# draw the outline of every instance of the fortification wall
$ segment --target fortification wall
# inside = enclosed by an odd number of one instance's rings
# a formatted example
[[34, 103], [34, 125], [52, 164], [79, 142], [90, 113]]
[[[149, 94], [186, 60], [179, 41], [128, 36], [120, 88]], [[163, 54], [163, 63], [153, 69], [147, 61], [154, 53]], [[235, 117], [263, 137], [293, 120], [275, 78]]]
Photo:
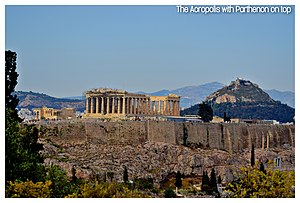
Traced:
[[103, 122], [93, 120], [71, 122], [51, 123], [41, 127], [41, 135], [47, 137], [55, 134], [55, 141], [62, 144], [66, 143], [73, 144], [85, 144], [87, 141], [96, 144], [132, 145], [134, 146], [145, 143], [146, 141], [159, 142], [163, 142], [172, 144], [192, 146], [205, 149], [215, 149], [224, 150], [230, 153], [237, 153], [241, 152], [245, 149], [250, 149], [252, 144], [257, 148], [283, 148], [287, 146], [295, 147], [295, 127], [292, 125], [273, 125], [251, 124], [228, 124], [224, 123], [218, 124], [190, 123], [175, 122], [139, 121]]

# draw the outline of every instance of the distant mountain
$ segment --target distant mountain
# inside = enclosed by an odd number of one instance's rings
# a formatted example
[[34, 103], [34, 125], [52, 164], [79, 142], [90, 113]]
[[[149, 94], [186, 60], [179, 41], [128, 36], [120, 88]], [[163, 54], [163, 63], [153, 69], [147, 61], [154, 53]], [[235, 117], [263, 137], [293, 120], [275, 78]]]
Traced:
[[[248, 80], [238, 79], [231, 82], [230, 85], [224, 87], [214, 92], [204, 100], [212, 106], [214, 111], [214, 115], [218, 116], [223, 117], [225, 111], [228, 116], [234, 118], [253, 119], [276, 120], [282, 122], [292, 122], [295, 115], [295, 110], [287, 105], [273, 99], [257, 85]], [[182, 111], [181, 110], [181, 115], [198, 114], [198, 104]]]
[[48, 106], [46, 107], [60, 109], [66, 107], [70, 107], [74, 108], [78, 111], [83, 111], [85, 108], [85, 102], [82, 100], [59, 98], [52, 97], [48, 95], [41, 93], [18, 91], [15, 92], [19, 99], [19, 103], [17, 107], [18, 108], [27, 108], [31, 110], [33, 108], [39, 108], [43, 106]]
[[292, 107], [295, 108], [295, 93], [290, 91], [280, 91], [273, 89], [271, 90], [263, 90], [267, 93], [275, 100], [279, 101], [284, 104], [288, 104], [287, 105]]
[[256, 84], [251, 82], [252, 81], [240, 79], [239, 78], [231, 82], [230, 85], [224, 87], [216, 91], [208, 96], [205, 101], [212, 102], [210, 103], [217, 104], [223, 103], [248, 102], [275, 102], [273, 99]]
[[175, 94], [181, 96], [180, 103], [181, 108], [186, 108], [190, 107], [195, 104], [198, 103], [202, 102], [206, 97], [206, 96], [215, 91], [223, 87], [224, 85], [220, 83], [216, 82], [210, 82], [212, 83], [207, 83], [202, 85], [194, 86], [188, 86], [180, 88], [173, 90], [162, 90], [155, 92], [152, 93], [138, 92], [137, 93], [160, 96], [166, 96], [170, 94]]
[[[140, 91], [135, 93], [152, 95], [165, 96], [171, 94], [171, 93], [176, 94], [181, 96], [181, 100], [180, 104], [181, 108], [187, 108], [200, 103], [205, 100], [207, 96], [216, 91], [224, 87], [224, 85], [218, 82], [210, 82], [212, 83], [201, 84], [203, 85], [188, 86], [172, 90], [161, 90], [156, 92], [150, 93]], [[84, 110], [84, 104], [85, 96], [78, 96], [62, 98], [57, 98], [46, 95], [46, 94], [30, 92], [24, 92], [20, 91], [16, 92], [20, 100], [19, 107], [24, 107], [29, 108], [40, 107], [41, 105], [45, 105], [51, 107], [59, 108], [62, 106], [75, 106], [76, 109], [82, 111]], [[278, 100], [291, 106], [294, 107], [294, 92], [283, 92], [276, 90], [265, 90], [273, 99]]]
[[64, 99], [77, 100], [85, 100], [85, 96], [74, 96], [72, 97], [65, 97], [61, 99]]

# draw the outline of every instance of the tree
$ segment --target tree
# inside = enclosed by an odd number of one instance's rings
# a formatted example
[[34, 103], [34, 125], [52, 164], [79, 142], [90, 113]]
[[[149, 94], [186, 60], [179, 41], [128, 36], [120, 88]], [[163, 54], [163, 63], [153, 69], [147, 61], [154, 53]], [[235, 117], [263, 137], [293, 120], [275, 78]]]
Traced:
[[18, 99], [15, 94], [13, 96], [14, 89], [17, 84], [17, 80], [18, 74], [16, 71], [16, 52], [6, 51], [5, 54], [5, 74], [6, 78], [5, 81], [6, 85], [5, 98], [5, 172], [6, 186], [8, 186], [9, 181], [16, 181], [14, 180], [23, 181], [31, 180], [34, 182], [43, 181], [45, 177], [45, 169], [43, 165], [43, 159], [39, 153], [40, 150], [43, 149], [42, 144], [37, 143], [38, 139], [38, 131], [36, 127], [28, 125], [21, 126], [19, 125], [20, 119], [19, 119], [16, 111], [16, 107], [18, 103]]
[[180, 172], [181, 171], [177, 171], [176, 176], [175, 186], [178, 188], [181, 188], [182, 186], [182, 176]]
[[219, 184], [223, 183], [222, 182], [221, 176], [219, 174], [218, 178], [218, 182], [217, 180], [218, 184]]
[[246, 197], [265, 198], [290, 198], [295, 197], [295, 171], [286, 171], [272, 170], [271, 163], [265, 173], [259, 170], [258, 165], [254, 165], [254, 167], [241, 168], [241, 173], [238, 180], [234, 182], [229, 184], [227, 190], [229, 193], [229, 197], [233, 197], [242, 198]]
[[7, 125], [5, 131], [5, 175], [6, 181], [13, 181], [18, 180], [25, 181], [28, 179], [34, 181], [43, 181], [45, 176], [45, 169], [43, 165], [43, 159], [39, 153], [42, 148], [42, 144], [37, 143], [38, 135], [38, 131], [34, 126], [30, 126], [26, 125], [22, 127], [20, 127], [17, 121], [10, 115], [14, 114], [13, 110], [7, 109], [6, 107], [6, 114], [5, 116]]
[[264, 173], [266, 173], [266, 171], [263, 163], [261, 162], [260, 161], [260, 166], [259, 170]]
[[19, 101], [16, 95], [13, 95], [15, 88], [17, 84], [18, 73], [16, 71], [16, 60], [17, 56], [16, 52], [9, 51], [5, 51], [5, 87], [6, 85], [5, 94], [5, 107], [11, 109], [13, 112], [13, 117], [17, 119], [18, 118], [17, 111], [15, 110], [17, 106]]
[[210, 193], [210, 181], [208, 176], [207, 171], [203, 171], [202, 179], [201, 190], [205, 192]]
[[123, 176], [123, 180], [124, 182], [128, 182], [128, 173], [126, 165], [124, 168]]
[[176, 198], [177, 197], [175, 192], [170, 188], [169, 188], [165, 190], [164, 193], [164, 197], [167, 198]]
[[254, 148], [254, 144], [252, 144], [251, 153], [251, 166], [254, 166], [255, 164], [255, 155]]
[[201, 118], [204, 122], [210, 122], [213, 118], [213, 110], [211, 106], [204, 102], [203, 101], [200, 105], [199, 103], [199, 113], [198, 113]]
[[213, 167], [211, 172], [210, 179], [210, 183], [211, 191], [214, 192], [218, 192], [217, 185], [217, 183], [215, 171]]
[[6, 192], [5, 196], [7, 197], [30, 198], [45, 198], [50, 197], [51, 193], [50, 187], [52, 183], [51, 181], [46, 181], [45, 183], [41, 182], [39, 182], [33, 183], [32, 181], [18, 182], [20, 181], [12, 182], [10, 180], [8, 187], [6, 188]]

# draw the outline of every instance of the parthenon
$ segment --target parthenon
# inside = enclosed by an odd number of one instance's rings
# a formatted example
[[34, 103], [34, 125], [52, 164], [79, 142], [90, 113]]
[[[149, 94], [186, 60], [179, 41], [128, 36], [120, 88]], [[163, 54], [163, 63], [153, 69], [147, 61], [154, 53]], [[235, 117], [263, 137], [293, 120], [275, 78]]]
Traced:
[[170, 94], [167, 96], [153, 96], [142, 94], [130, 93], [126, 91], [108, 88], [99, 88], [85, 92], [86, 100], [86, 108], [84, 117], [99, 118], [104, 117], [141, 116], [180, 116], [180, 96], [174, 94]]

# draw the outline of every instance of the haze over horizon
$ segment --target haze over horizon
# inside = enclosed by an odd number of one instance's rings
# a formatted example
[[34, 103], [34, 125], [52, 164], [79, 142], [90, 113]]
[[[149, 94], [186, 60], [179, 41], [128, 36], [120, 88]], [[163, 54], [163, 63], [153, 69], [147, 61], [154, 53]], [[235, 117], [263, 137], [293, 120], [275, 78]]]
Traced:
[[187, 86], [195, 86], [216, 81], [227, 85], [238, 76], [257, 84], [263, 89], [272, 89], [295, 92], [294, 77], [295, 55], [294, 46], [294, 6], [292, 13], [288, 15], [280, 14], [216, 14], [210, 15], [182, 14], [176, 13], [176, 6], [6, 6], [5, 23], [5, 50], [17, 51], [17, 70], [19, 74], [17, 90], [39, 92], [58, 97], [66, 97], [82, 95], [85, 90], [101, 87], [106, 87], [126, 90], [130, 92], [154, 92], [165, 89], [172, 90]]

